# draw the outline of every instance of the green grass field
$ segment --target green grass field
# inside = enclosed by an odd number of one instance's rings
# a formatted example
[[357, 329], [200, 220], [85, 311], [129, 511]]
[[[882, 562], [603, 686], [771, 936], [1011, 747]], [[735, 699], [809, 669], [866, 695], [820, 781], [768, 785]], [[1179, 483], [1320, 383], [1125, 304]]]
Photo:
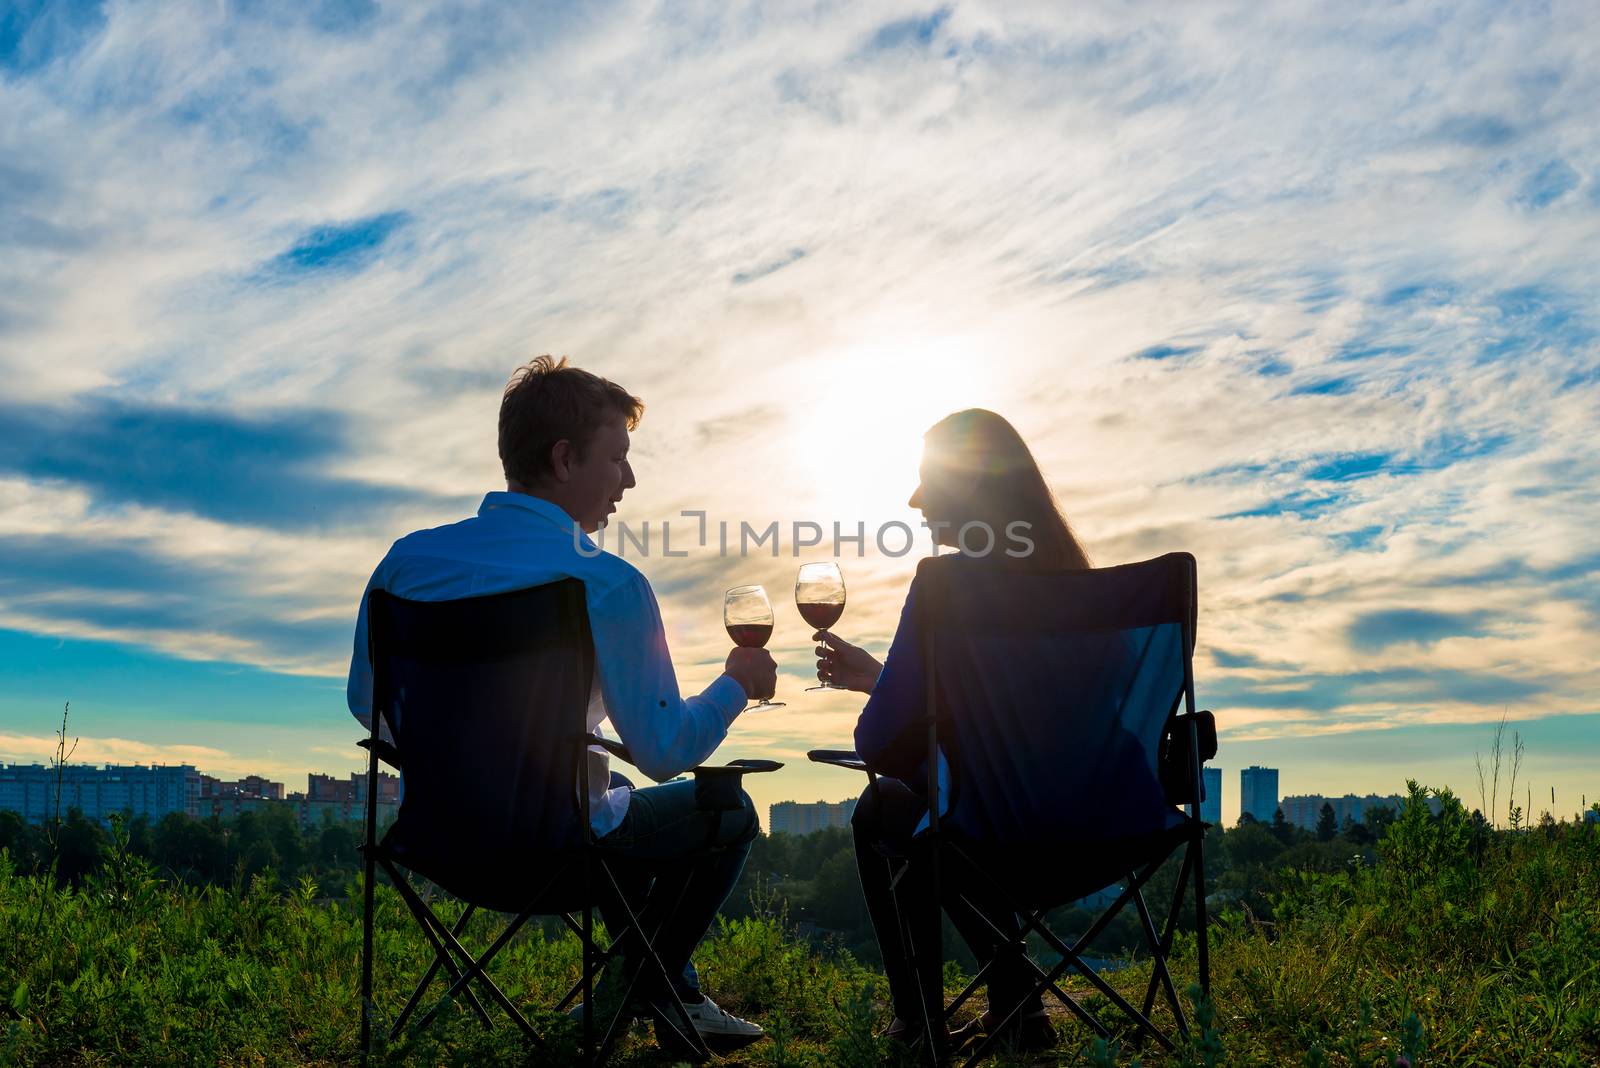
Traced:
[[[1049, 1056], [1022, 1061], [1001, 1054], [993, 1063], [1130, 1065], [1600, 1065], [1600, 825], [1550, 822], [1519, 832], [1492, 832], [1447, 794], [1437, 817], [1415, 802], [1384, 830], [1375, 861], [1332, 871], [1279, 870], [1261, 894], [1270, 909], [1225, 909], [1212, 932], [1213, 995], [1189, 1046], [1172, 1055], [1123, 1039], [1120, 1049], [1099, 1045], [1067, 1015], [1059, 1018], [1060, 1044]], [[332, 1065], [356, 1060], [360, 930], [359, 897], [325, 901], [310, 881], [285, 894], [270, 877], [255, 876], [239, 888], [197, 887], [159, 879], [148, 860], [114, 849], [77, 888], [25, 873], [0, 854], [0, 1061], [10, 1064]], [[722, 923], [697, 954], [704, 985], [725, 1007], [764, 1023], [771, 1036], [732, 1062], [777, 1066], [894, 1064], [901, 1051], [872, 1036], [887, 1023], [881, 977], [845, 952], [797, 939], [779, 907]], [[434, 1026], [381, 1049], [377, 1064], [566, 1064], [574, 1057], [569, 1026], [533, 1008], [551, 1002], [577, 974], [576, 940], [532, 929], [502, 953], [494, 974], [552, 1036], [552, 1052], [528, 1049], [508, 1023], [487, 1034], [470, 1015], [449, 1008]], [[393, 1015], [407, 992], [398, 976], [418, 973], [429, 954], [392, 888], [379, 887], [378, 948], [389, 979], [379, 985], [380, 1014]], [[622, 1042], [615, 1064], [668, 1064], [643, 1027]], [[1142, 992], [1149, 965], [1136, 964], [1111, 976], [1123, 990]], [[1194, 975], [1192, 940], [1180, 944], [1174, 965], [1181, 985]]]

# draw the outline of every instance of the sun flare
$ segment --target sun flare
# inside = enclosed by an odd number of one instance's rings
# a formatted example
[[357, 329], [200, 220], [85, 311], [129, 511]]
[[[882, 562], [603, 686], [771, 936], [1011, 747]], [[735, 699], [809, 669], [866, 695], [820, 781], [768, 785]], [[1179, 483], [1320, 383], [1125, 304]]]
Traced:
[[[905, 503], [917, 485], [923, 435], [939, 419], [962, 408], [993, 406], [1001, 393], [995, 376], [968, 338], [935, 338], [901, 342], [878, 342], [849, 347], [828, 358], [821, 369], [811, 364], [798, 388], [813, 399], [810, 416], [796, 421], [794, 447], [820, 457], [811, 469], [810, 496], [824, 511], [841, 521], [879, 521], [911, 514]], [[827, 384], [819, 393], [816, 384], [819, 380]]]

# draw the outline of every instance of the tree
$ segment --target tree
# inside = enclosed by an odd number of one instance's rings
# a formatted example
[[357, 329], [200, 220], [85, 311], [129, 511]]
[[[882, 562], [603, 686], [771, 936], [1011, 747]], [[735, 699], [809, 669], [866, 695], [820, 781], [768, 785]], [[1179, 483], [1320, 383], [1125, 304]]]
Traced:
[[1329, 842], [1338, 836], [1338, 821], [1334, 810], [1330, 802], [1325, 802], [1320, 810], [1315, 832], [1317, 840], [1321, 842]]
[[1396, 810], [1390, 806], [1384, 805], [1368, 808], [1363, 815], [1363, 824], [1371, 835], [1374, 842], [1381, 840], [1387, 827], [1393, 823], [1396, 817]]
[[1257, 822], [1237, 826], [1225, 836], [1224, 843], [1230, 868], [1267, 867], [1282, 851], [1282, 845], [1266, 827]]
[[99, 824], [86, 818], [75, 805], [69, 810], [66, 820], [61, 824], [58, 837], [57, 876], [59, 882], [77, 885], [100, 865], [105, 839], [105, 835]]
[[318, 841], [318, 855], [320, 863], [326, 868], [332, 869], [353, 865], [358, 859], [360, 840], [351, 828], [340, 824], [330, 824], [322, 828]]
[[1270, 918], [1272, 905], [1269, 892], [1277, 862], [1284, 848], [1266, 823], [1256, 821], [1232, 828], [1223, 839], [1228, 869], [1212, 884], [1217, 892], [1231, 895], [1242, 902], [1258, 917]]
[[1271, 832], [1281, 845], [1286, 847], [1295, 843], [1296, 836], [1296, 828], [1287, 821], [1281, 808], [1275, 811], [1271, 825]]
[[157, 824], [152, 836], [151, 858], [178, 877], [195, 882], [216, 882], [225, 878], [229, 867], [226, 836], [216, 819], [201, 821], [175, 812], [166, 814]]
[[[867, 929], [870, 925], [853, 850], [840, 849], [820, 865], [811, 883], [811, 920], [819, 926], [834, 931], [849, 931]], [[809, 836], [818, 839], [821, 835]]]
[[154, 845], [153, 829], [148, 814], [134, 814], [129, 810], [124, 810], [123, 823], [127, 836], [127, 849], [135, 855], [147, 858], [152, 857]]
[[260, 827], [276, 858], [272, 865], [287, 884], [296, 877], [308, 858], [307, 844], [300, 828], [297, 816], [287, 805], [269, 804], [263, 807], [259, 814]]
[[47, 851], [47, 844], [41, 829], [27, 823], [19, 813], [11, 810], [0, 810], [0, 849], [8, 852], [17, 869], [24, 873], [33, 872]]

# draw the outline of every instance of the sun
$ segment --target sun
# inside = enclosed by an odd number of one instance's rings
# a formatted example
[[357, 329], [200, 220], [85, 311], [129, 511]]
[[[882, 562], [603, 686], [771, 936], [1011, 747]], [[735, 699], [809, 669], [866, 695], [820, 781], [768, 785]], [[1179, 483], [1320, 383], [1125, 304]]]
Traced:
[[819, 458], [811, 469], [810, 496], [837, 519], [852, 525], [858, 520], [874, 523], [911, 514], [905, 503], [917, 484], [924, 432], [942, 417], [962, 408], [992, 406], [1000, 392], [994, 375], [964, 339], [936, 338], [864, 344], [842, 349], [806, 366], [806, 400], [793, 422], [797, 447]]

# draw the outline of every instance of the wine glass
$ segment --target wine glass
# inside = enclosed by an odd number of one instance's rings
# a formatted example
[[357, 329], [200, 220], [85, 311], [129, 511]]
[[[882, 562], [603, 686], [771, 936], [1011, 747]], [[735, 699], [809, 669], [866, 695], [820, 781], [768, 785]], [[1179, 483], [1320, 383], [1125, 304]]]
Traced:
[[[774, 623], [773, 609], [765, 589], [760, 585], [746, 585], [730, 589], [725, 593], [724, 610], [724, 622], [728, 633], [737, 646], [748, 648], [763, 648], [770, 638]], [[762, 698], [751, 708], [767, 708], [784, 707], [784, 702], [775, 702]]]
[[[795, 595], [798, 609], [805, 621], [818, 630], [826, 630], [832, 627], [842, 615], [845, 606], [846, 592], [841, 570], [836, 562], [827, 561], [802, 564], [797, 577]], [[845, 689], [825, 681], [816, 686], [807, 687], [805, 691]]]

